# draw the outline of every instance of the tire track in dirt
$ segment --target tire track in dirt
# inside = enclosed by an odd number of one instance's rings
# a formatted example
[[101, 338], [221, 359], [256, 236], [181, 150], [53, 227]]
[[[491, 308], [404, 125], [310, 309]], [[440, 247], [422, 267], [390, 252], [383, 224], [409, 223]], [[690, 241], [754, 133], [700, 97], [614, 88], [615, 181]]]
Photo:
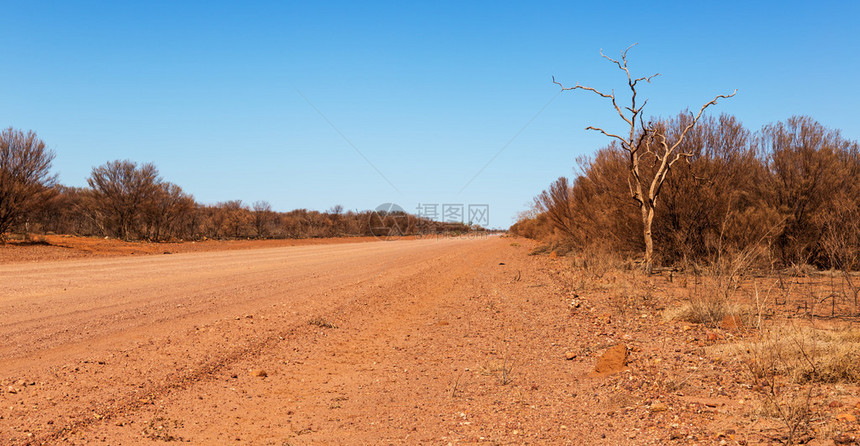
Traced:
[[[266, 348], [269, 343], [286, 337], [285, 327], [302, 328], [314, 313], [325, 309], [378, 280], [382, 272], [396, 277], [400, 269], [426, 264], [427, 257], [474, 241], [409, 241], [396, 243], [364, 244], [358, 249], [345, 245], [324, 246], [321, 253], [309, 255], [295, 266], [297, 273], [287, 277], [277, 274], [278, 268], [261, 267], [244, 275], [249, 280], [225, 291], [231, 302], [217, 308], [201, 308], [198, 301], [186, 306], [198, 309], [174, 316], [165, 313], [189, 290], [154, 287], [148, 298], [161, 302], [165, 312], [163, 318], [154, 320], [139, 316], [146, 324], [124, 324], [98, 333], [90, 339], [81, 340], [69, 335], [51, 349], [20, 350], [0, 367], [0, 379], [4, 384], [35, 383], [18, 387], [16, 393], [0, 392], [0, 442], [60, 438], [111, 417], [115, 413], [135, 412], [141, 400], [151, 400], [164, 393], [183, 388], [185, 382], [196, 382], [240, 358]], [[68, 319], [56, 330], [84, 331], [88, 320], [72, 312], [59, 317]], [[121, 314], [122, 305], [110, 304], [99, 310], [111, 316]], [[0, 299], [8, 312], [20, 311], [16, 299]], [[130, 303], [123, 317], [127, 317], [147, 299], [138, 299]], [[267, 253], [266, 266], [282, 260], [278, 253]], [[28, 315], [37, 324], [49, 307]], [[211, 260], [208, 254], [186, 259], [201, 264]], [[9, 326], [2, 326], [0, 336], [5, 340], [10, 339]], [[292, 248], [285, 248], [280, 255], [290, 257]], [[228, 270], [223, 272], [229, 282], [235, 279]], [[114, 261], [135, 263], [136, 259], [120, 259]], [[62, 270], [64, 262], [57, 262], [56, 269]], [[93, 289], [107, 291], [96, 284]], [[106, 326], [104, 318], [96, 321]], [[253, 256], [251, 250], [242, 254]]]

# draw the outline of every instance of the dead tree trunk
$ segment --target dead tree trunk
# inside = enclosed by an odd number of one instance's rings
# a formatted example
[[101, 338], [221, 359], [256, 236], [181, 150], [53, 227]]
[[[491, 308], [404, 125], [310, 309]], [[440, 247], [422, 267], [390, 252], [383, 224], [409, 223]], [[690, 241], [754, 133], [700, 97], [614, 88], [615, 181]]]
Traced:
[[643, 223], [643, 235], [645, 247], [644, 260], [646, 271], [650, 273], [653, 266], [653, 246], [652, 227], [654, 215], [654, 208], [644, 205], [640, 205]]
[[[619, 143], [628, 156], [628, 184], [632, 199], [638, 204], [642, 215], [644, 245], [645, 243], [644, 266], [649, 274], [653, 268], [653, 247], [652, 227], [659, 193], [671, 169], [672, 165], [682, 158], [687, 158], [693, 154], [679, 149], [687, 134], [695, 125], [709, 106], [716, 104], [718, 99], [733, 97], [737, 92], [727, 95], [719, 95], [702, 106], [699, 111], [683, 129], [674, 141], [669, 141], [665, 132], [660, 131], [650, 122], [646, 125], [642, 113], [647, 100], [637, 105], [637, 86], [640, 81], [649, 82], [660, 73], [649, 76], [634, 78], [629, 72], [626, 54], [635, 44], [623, 50], [620, 61], [607, 56], [601, 51], [601, 56], [613, 63], [626, 74], [629, 88], [631, 92], [630, 106], [622, 107], [618, 105], [614, 90], [607, 94], [593, 88], [577, 84], [572, 87], [566, 87], [553, 78], [553, 82], [561, 87], [562, 91], [580, 89], [590, 91], [609, 100], [619, 116], [626, 124], [624, 136], [606, 131], [602, 128], [590, 126], [585, 129], [597, 131]], [[655, 163], [654, 173], [644, 177], [641, 167], [641, 162], [646, 156]]]

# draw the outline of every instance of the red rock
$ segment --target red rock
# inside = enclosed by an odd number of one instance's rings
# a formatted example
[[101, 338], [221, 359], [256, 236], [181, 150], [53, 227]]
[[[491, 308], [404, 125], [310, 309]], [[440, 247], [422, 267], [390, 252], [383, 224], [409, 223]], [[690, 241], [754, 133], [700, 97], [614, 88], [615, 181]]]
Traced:
[[740, 329], [743, 325], [742, 321], [738, 316], [734, 315], [728, 315], [719, 323], [720, 327], [726, 330], [736, 330]]
[[610, 348], [599, 357], [594, 370], [590, 376], [606, 376], [623, 370], [627, 366], [628, 351], [626, 346], [621, 343]]
[[661, 412], [666, 411], [670, 408], [665, 404], [660, 402], [654, 402], [656, 403], [652, 403], [649, 407], [650, 412]]
[[857, 418], [852, 414], [848, 413], [843, 413], [836, 416], [836, 419], [840, 421], [844, 421], [849, 423], [853, 423], [857, 422]]

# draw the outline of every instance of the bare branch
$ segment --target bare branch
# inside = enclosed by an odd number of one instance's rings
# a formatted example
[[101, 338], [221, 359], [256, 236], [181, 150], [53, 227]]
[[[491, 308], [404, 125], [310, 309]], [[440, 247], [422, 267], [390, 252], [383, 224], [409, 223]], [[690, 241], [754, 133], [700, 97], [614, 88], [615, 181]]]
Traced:
[[705, 110], [707, 108], [712, 105], [715, 105], [719, 99], [724, 98], [729, 98], [733, 97], [737, 94], [738, 90], [736, 88], [731, 94], [727, 95], [718, 95], [712, 100], [702, 106], [700, 110], [693, 123], [687, 126], [688, 128], [692, 128], [701, 116]]
[[603, 129], [596, 127], [590, 126], [585, 129], [588, 130], [592, 130], [600, 132], [609, 137], [618, 139], [621, 143], [623, 148], [628, 151], [631, 151], [628, 141], [621, 137], [617, 135], [608, 133]]
[[624, 107], [629, 111], [634, 114], [634, 120], [636, 115], [640, 115], [641, 117], [641, 113], [648, 101], [648, 99], [646, 99], [642, 104], [642, 105], [635, 109], [631, 107]]
[[553, 75], [553, 83], [560, 86], [562, 89], [562, 91], [566, 91], [580, 89], [591, 91], [603, 97], [613, 99], [615, 94], [606, 94], [602, 92], [591, 87], [583, 86], [578, 83], [572, 87], [565, 87], [559, 82], [555, 80]]
[[650, 76], [637, 78], [632, 80], [633, 86], [634, 86], [640, 81], [645, 81], [649, 84], [653, 78], [661, 75], [661, 73], [656, 73]]
[[626, 63], [626, 55], [629, 50], [638, 45], [638, 42], [636, 42], [627, 47], [622, 53], [622, 58]]
[[650, 83], [653, 78], [661, 75], [661, 73], [656, 73], [652, 75], [645, 77], [641, 77], [634, 80], [634, 82], [638, 82], [643, 80], [647, 82], [648, 83]]
[[707, 103], [703, 105], [698, 113], [695, 117], [684, 129], [678, 139], [673, 145], [669, 151], [671, 152], [675, 150], [683, 141], [688, 131], [692, 129], [696, 124], [701, 117], [704, 111], [710, 106], [716, 104], [719, 99], [724, 98], [730, 98], [736, 95], [738, 90], [736, 88], [734, 92], [728, 95], [718, 95], [713, 99]]
[[622, 59], [625, 63], [623, 64], [617, 60], [610, 57], [605, 54], [601, 48], [600, 53], [601, 57], [602, 57], [608, 60], [617, 65], [619, 69], [626, 71], [627, 71], [626, 64], [626, 50], [622, 54]]
[[555, 79], [553, 75], [553, 83], [560, 86], [563, 91], [567, 91], [580, 89], [590, 91], [602, 97], [607, 98], [611, 100], [613, 106], [621, 118], [630, 125], [634, 125], [633, 124], [630, 119], [624, 115], [621, 109], [617, 104], [614, 92], [607, 94], [600, 91], [591, 87], [583, 86], [578, 83], [572, 87], [566, 87]]

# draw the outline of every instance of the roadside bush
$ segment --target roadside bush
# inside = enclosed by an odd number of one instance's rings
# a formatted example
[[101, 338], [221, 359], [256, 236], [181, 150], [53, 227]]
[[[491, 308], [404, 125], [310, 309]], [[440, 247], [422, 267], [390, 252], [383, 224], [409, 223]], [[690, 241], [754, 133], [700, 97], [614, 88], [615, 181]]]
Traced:
[[26, 133], [10, 128], [0, 131], [0, 244], [4, 241], [6, 232], [16, 225], [29, 222], [28, 218], [40, 210], [53, 195], [56, 176], [50, 174], [51, 165], [55, 155], [32, 130]]
[[[714, 264], [721, 252], [742, 250], [763, 242], [769, 246], [769, 260], [762, 267], [810, 264], [819, 268], [860, 269], [860, 181], [860, 150], [857, 143], [807, 117], [792, 117], [785, 121], [765, 126], [758, 132], [750, 133], [735, 117], [725, 115], [702, 119], [683, 142], [686, 161], [675, 164], [661, 191], [654, 223], [655, 256], [665, 264], [689, 267], [698, 263]], [[612, 144], [595, 152], [594, 157], [577, 159], [578, 174], [574, 179], [560, 178], [535, 198], [534, 208], [510, 228], [513, 233], [580, 250], [597, 243], [622, 254], [637, 255], [643, 250], [641, 215], [631, 193], [625, 153]], [[669, 135], [676, 134], [690, 117], [683, 115], [662, 121], [656, 126]]]

